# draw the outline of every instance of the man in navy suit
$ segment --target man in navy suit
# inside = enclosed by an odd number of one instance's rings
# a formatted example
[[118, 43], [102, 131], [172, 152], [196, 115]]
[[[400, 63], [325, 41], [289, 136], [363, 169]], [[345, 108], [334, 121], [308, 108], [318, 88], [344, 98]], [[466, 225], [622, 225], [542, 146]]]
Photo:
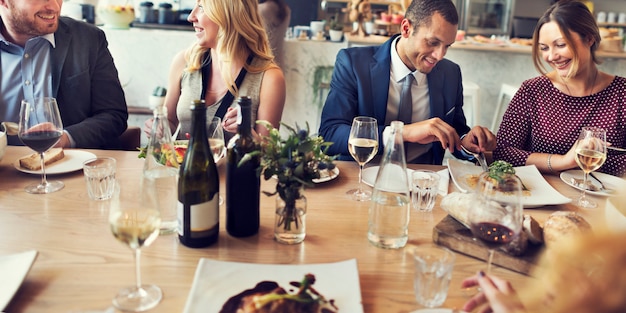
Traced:
[[[57, 146], [83, 148], [119, 148], [119, 136], [126, 130], [128, 114], [123, 90], [103, 31], [93, 25], [59, 16], [62, 0], [0, 0], [0, 57], [2, 70], [0, 78], [0, 121], [18, 121], [20, 103], [23, 98], [29, 100], [44, 96], [57, 98], [60, 113], [64, 128], [64, 133]], [[11, 137], [8, 143], [20, 145], [18, 138]]]
[[[462, 109], [463, 101], [461, 72], [458, 65], [443, 58], [448, 49], [455, 40], [458, 21], [457, 9], [450, 0], [414, 0], [410, 5], [400, 26], [401, 32], [380, 46], [343, 49], [338, 53], [330, 86], [330, 91], [323, 109], [319, 133], [325, 140], [335, 143], [327, 150], [329, 154], [340, 154], [340, 159], [351, 160], [348, 150], [348, 139], [353, 118], [357, 116], [369, 116], [377, 119], [379, 126], [379, 139], [383, 140], [382, 131], [392, 120], [406, 120], [402, 136], [407, 145], [407, 162], [417, 163], [441, 164], [446, 148], [457, 157], [468, 157], [460, 152], [461, 145], [474, 152], [494, 150], [496, 143], [495, 136], [485, 127], [477, 126], [471, 129], [467, 125]], [[411, 98], [410, 117], [399, 113], [402, 84], [412, 74], [415, 78], [410, 87]]]

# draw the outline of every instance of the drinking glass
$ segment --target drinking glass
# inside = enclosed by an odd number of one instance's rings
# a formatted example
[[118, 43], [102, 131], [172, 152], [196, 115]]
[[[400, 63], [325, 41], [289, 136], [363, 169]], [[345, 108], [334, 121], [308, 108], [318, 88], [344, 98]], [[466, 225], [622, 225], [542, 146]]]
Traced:
[[606, 132], [604, 129], [595, 127], [583, 127], [576, 143], [575, 142], [576, 162], [584, 173], [583, 178], [582, 193], [575, 203], [578, 206], [584, 208], [593, 208], [597, 207], [597, 203], [591, 200], [586, 197], [586, 190], [588, 187], [588, 175], [602, 166], [605, 162], [607, 153], [606, 140]]
[[377, 154], [378, 148], [378, 124], [376, 118], [359, 116], [354, 118], [352, 124], [348, 141], [349, 152], [359, 165], [359, 184], [357, 189], [350, 189], [347, 193], [352, 195], [352, 198], [357, 201], [368, 201], [371, 197], [371, 191], [362, 189], [362, 172], [364, 165], [368, 162]]
[[36, 98], [32, 101], [26, 100], [22, 100], [21, 104], [18, 131], [18, 137], [24, 144], [40, 154], [41, 170], [42, 174], [41, 183], [29, 185], [25, 189], [26, 192], [36, 194], [43, 194], [55, 192], [63, 188], [64, 184], [59, 181], [47, 181], [46, 177], [44, 159], [45, 152], [54, 146], [60, 139], [63, 133], [63, 128], [57, 103], [55, 98], [47, 97]]
[[[226, 149], [224, 135], [222, 120], [220, 117], [215, 116], [211, 119], [207, 119], [207, 136], [212, 154], [215, 164], [224, 157], [226, 153]], [[220, 193], [219, 198], [219, 205], [222, 205], [224, 203], [224, 199]]]
[[475, 239], [479, 239], [484, 244], [488, 247], [487, 273], [490, 273], [495, 248], [508, 244], [518, 237], [522, 229], [522, 215], [523, 211], [522, 196], [522, 184], [519, 178], [514, 174], [496, 174], [490, 175], [489, 172], [485, 172], [480, 175], [477, 186], [477, 190], [476, 203], [471, 208], [468, 213], [468, 219], [471, 231]]
[[109, 210], [109, 222], [111, 230], [115, 238], [130, 247], [134, 252], [135, 261], [136, 281], [135, 285], [120, 290], [113, 300], [113, 305], [120, 310], [134, 312], [146, 311], [156, 306], [162, 298], [162, 291], [158, 286], [142, 284], [141, 280], [140, 263], [141, 248], [149, 245], [158, 237], [161, 220], [154, 192], [149, 192], [140, 184], [128, 184], [121, 187], [118, 183]]

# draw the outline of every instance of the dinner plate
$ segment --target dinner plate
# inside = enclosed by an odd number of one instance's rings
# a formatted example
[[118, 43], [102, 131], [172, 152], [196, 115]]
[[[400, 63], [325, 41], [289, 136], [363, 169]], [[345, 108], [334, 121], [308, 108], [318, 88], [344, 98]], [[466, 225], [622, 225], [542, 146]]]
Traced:
[[[96, 158], [96, 155], [90, 152], [78, 150], [70, 149], [64, 149], [64, 158], [45, 167], [46, 174], [60, 174], [73, 172], [79, 170], [81, 170], [83, 166], [83, 162], [92, 158]], [[13, 164], [15, 168], [19, 171], [26, 173], [33, 174], [42, 174], [42, 170], [29, 170], [21, 167], [18, 158]]]
[[[556, 190], [544, 179], [542, 175], [534, 165], [527, 166], [515, 167], [516, 174], [522, 182], [530, 191], [524, 193], [522, 201], [525, 208], [531, 208], [549, 205], [555, 205], [569, 203], [571, 199], [563, 195]], [[466, 193], [471, 191], [475, 188], [469, 184], [468, 180], [474, 175], [478, 175], [482, 172], [482, 168], [470, 162], [453, 159], [448, 159], [448, 168], [453, 181], [457, 188], [462, 192]]]
[[[372, 166], [367, 168], [363, 169], [362, 178], [364, 183], [373, 188], [378, 174], [379, 166]], [[445, 195], [448, 193], [449, 177], [447, 170], [443, 170], [436, 172], [440, 175], [439, 188], [438, 194]], [[390, 191], [398, 190], [402, 190], [403, 186], [401, 186], [397, 180], [392, 180], [394, 181], [390, 181]], [[406, 169], [407, 175], [407, 179], [410, 179], [413, 169]], [[412, 184], [409, 183], [409, 191], [411, 191]]]
[[230, 262], [201, 258], [197, 267], [192, 287], [187, 300], [184, 311], [186, 313], [217, 313], [229, 298], [253, 287], [261, 281], [274, 281], [287, 290], [294, 289], [288, 283], [292, 281], [301, 281], [305, 274], [311, 273], [316, 276], [314, 288], [327, 299], [334, 299], [340, 312], [362, 313], [361, 294], [356, 259], [352, 259], [334, 263], [310, 264], [263, 264]]
[[[618, 193], [618, 191], [623, 190], [626, 185], [626, 181], [621, 178], [607, 174], [598, 172], [593, 172], [593, 175], [600, 179], [608, 191], [594, 191], [586, 190], [586, 193], [597, 196], [609, 196], [614, 195]], [[579, 190], [582, 190], [582, 188], [572, 182], [572, 179], [583, 179], [583, 174], [582, 170], [569, 170], [561, 173], [560, 176], [561, 180], [570, 186]], [[600, 183], [595, 179], [588, 175], [589, 182], [598, 189], [602, 188], [601, 187]]]
[[333, 169], [328, 172], [329, 174], [329, 175], [315, 179], [311, 180], [315, 183], [321, 183], [329, 181], [334, 179], [338, 176], [340, 172], [338, 167], [335, 166]]
[[0, 256], [0, 276], [2, 283], [0, 283], [0, 311], [4, 310], [22, 283], [30, 269], [37, 255], [37, 250], [31, 250], [25, 252], [2, 256]]

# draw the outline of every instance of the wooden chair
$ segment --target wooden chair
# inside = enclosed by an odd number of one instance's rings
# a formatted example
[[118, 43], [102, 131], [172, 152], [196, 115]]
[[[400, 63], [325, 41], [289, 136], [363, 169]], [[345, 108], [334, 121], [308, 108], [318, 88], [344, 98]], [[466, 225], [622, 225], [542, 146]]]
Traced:
[[136, 126], [128, 126], [124, 132], [119, 138], [121, 145], [121, 150], [130, 151], [137, 151], [141, 144], [141, 131], [140, 127]]

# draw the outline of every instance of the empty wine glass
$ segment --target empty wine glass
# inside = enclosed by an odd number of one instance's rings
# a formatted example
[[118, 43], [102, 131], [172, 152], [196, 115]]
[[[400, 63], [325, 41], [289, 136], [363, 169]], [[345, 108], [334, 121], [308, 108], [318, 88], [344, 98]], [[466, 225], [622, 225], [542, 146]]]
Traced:
[[478, 239], [487, 246], [489, 250], [487, 264], [487, 273], [490, 273], [495, 248], [508, 244], [518, 237], [522, 229], [523, 210], [522, 197], [522, 184], [519, 178], [514, 174], [491, 174], [488, 172], [483, 172], [479, 178], [477, 188], [476, 202], [468, 212], [468, 219], [472, 233], [476, 239]]
[[158, 237], [161, 222], [160, 213], [156, 204], [155, 194], [147, 191], [142, 184], [128, 184], [124, 186], [117, 185], [109, 210], [109, 222], [111, 230], [115, 238], [130, 247], [134, 252], [136, 276], [136, 285], [120, 290], [113, 300], [113, 305], [120, 310], [134, 312], [146, 311], [156, 306], [162, 298], [162, 291], [157, 285], [146, 285], [141, 282], [140, 262], [141, 248], [148, 246]]
[[605, 162], [607, 153], [606, 140], [606, 132], [604, 129], [595, 127], [583, 127], [576, 143], [575, 144], [576, 162], [582, 170], [584, 174], [583, 176], [582, 193], [575, 203], [578, 206], [584, 208], [593, 208], [597, 207], [597, 203], [591, 200], [586, 197], [586, 191], [589, 187], [588, 182], [588, 175], [602, 166]]
[[371, 197], [371, 191], [362, 189], [362, 174], [363, 166], [373, 158], [377, 154], [379, 138], [378, 137], [378, 124], [376, 118], [359, 116], [354, 118], [352, 124], [348, 141], [348, 148], [350, 153], [359, 165], [359, 184], [357, 189], [350, 189], [347, 193], [351, 195], [354, 200], [361, 201], [368, 201]]
[[[223, 126], [221, 117], [214, 116], [213, 118], [207, 120], [207, 136], [214, 160], [215, 164], [225, 156], [226, 150]], [[220, 193], [219, 198], [219, 205], [222, 205], [224, 203], [224, 199]]]
[[207, 136], [212, 153], [214, 160], [215, 164], [225, 156], [226, 151], [222, 119], [216, 116], [207, 121]]
[[63, 127], [59, 112], [57, 103], [55, 98], [47, 97], [36, 98], [32, 101], [24, 100], [21, 102], [19, 126], [18, 129], [18, 137], [24, 144], [40, 154], [40, 160], [42, 176], [40, 183], [27, 186], [24, 190], [29, 193], [40, 194], [52, 193], [61, 189], [65, 186], [62, 181], [47, 181], [45, 169], [44, 158], [45, 152], [54, 146], [60, 139], [63, 133]]

